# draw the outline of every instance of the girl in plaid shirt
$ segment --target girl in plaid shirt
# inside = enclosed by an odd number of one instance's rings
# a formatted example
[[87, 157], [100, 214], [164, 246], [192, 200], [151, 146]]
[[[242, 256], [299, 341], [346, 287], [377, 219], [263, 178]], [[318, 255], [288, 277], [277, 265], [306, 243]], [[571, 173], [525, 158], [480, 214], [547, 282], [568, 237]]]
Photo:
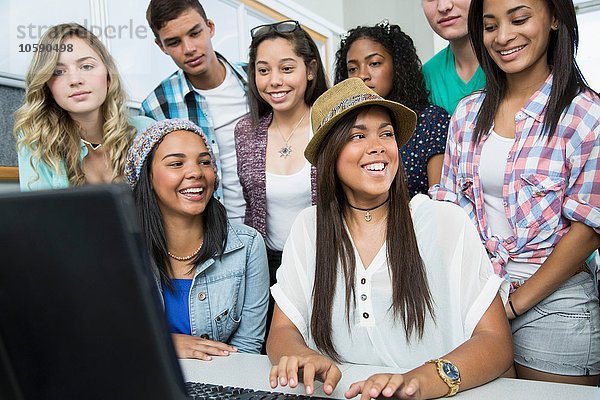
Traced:
[[473, 0], [470, 8], [469, 31], [474, 48], [487, 80], [486, 88], [463, 99], [452, 116], [441, 184], [430, 191], [433, 198], [455, 202], [466, 210], [474, 223], [498, 273], [511, 281], [513, 289], [505, 308], [512, 327], [517, 375], [522, 378], [593, 385], [600, 383], [600, 314], [596, 276], [599, 258], [596, 250], [600, 245], [600, 98], [586, 83], [575, 61], [578, 33], [575, 11], [571, 0]]

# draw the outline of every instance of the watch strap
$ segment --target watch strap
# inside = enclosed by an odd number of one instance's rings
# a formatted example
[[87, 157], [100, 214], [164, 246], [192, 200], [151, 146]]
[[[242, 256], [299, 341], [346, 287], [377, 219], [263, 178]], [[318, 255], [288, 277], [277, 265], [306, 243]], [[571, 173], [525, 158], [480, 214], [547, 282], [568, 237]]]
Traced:
[[[460, 383], [461, 383], [460, 372], [456, 366], [450, 361], [442, 358], [428, 360], [426, 363], [432, 363], [436, 365], [436, 369], [439, 376], [444, 382], [448, 386], [449, 390], [445, 397], [451, 397], [455, 395], [459, 391]], [[453, 366], [458, 372], [458, 378], [454, 379], [451, 378], [444, 372], [443, 367], [444, 364], [449, 364]]]

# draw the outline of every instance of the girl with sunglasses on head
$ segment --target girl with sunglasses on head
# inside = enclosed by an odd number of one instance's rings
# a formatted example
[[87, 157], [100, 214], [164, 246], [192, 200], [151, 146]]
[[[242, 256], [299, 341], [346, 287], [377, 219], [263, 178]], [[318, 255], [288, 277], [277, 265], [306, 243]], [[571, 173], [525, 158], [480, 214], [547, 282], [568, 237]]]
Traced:
[[302, 29], [297, 21], [284, 21], [256, 27], [251, 31], [252, 40], [249, 51], [249, 115], [240, 120], [235, 129], [235, 135], [239, 177], [246, 203], [245, 223], [257, 229], [265, 238], [269, 258], [270, 280], [274, 284], [275, 272], [280, 263], [281, 253], [292, 223], [297, 214], [315, 202], [315, 171], [303, 156], [303, 152], [312, 134], [310, 126], [309, 109], [318, 96], [327, 89], [327, 80], [317, 46], [307, 32]]
[[385, 20], [373, 26], [360, 26], [350, 30], [342, 39], [340, 47], [336, 54], [335, 79], [337, 83], [349, 77], [359, 77], [372, 89], [384, 98], [404, 104], [417, 113], [418, 117], [417, 126], [412, 137], [400, 150], [401, 156], [407, 175], [409, 193], [411, 197], [419, 193], [426, 194], [429, 187], [439, 182], [440, 178], [447, 135], [449, 116], [443, 108], [430, 104], [421, 67], [412, 39], [402, 31], [398, 25], [394, 25]]
[[22, 190], [34, 190], [122, 181], [126, 153], [136, 132], [142, 130], [154, 121], [146, 117], [128, 117], [125, 95], [115, 63], [105, 47], [96, 36], [80, 25], [72, 23], [53, 26], [41, 37], [39, 48], [48, 50], [35, 52], [26, 76], [26, 89], [25, 102], [15, 114], [14, 132], [17, 139], [20, 185]]
[[596, 280], [599, 258], [596, 250], [600, 245], [600, 96], [588, 87], [575, 61], [578, 33], [576, 14], [571, 0], [472, 0], [468, 22], [471, 40], [487, 81], [485, 88], [460, 102], [452, 118], [441, 186], [432, 190], [434, 198], [456, 202], [467, 211], [490, 255], [497, 273], [510, 279], [514, 290], [504, 308], [513, 332], [516, 371], [519, 378], [597, 385], [600, 381], [600, 312]]
[[263, 238], [250, 227], [228, 220], [225, 208], [214, 195], [218, 182], [215, 157], [203, 131], [192, 122], [180, 119], [166, 119], [156, 123], [137, 137], [128, 153], [125, 173], [126, 181], [132, 187], [144, 237], [151, 256], [176, 352], [179, 358], [195, 358], [209, 361], [214, 356], [226, 356], [233, 352], [259, 353], [264, 340], [266, 315], [269, 295], [267, 263]]

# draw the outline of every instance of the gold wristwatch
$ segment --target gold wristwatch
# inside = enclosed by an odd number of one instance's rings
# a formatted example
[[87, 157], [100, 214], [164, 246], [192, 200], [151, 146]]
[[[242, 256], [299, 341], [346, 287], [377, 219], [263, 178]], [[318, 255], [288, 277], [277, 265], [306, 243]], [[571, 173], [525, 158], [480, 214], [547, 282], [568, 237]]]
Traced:
[[441, 379], [448, 385], [449, 389], [448, 394], [447, 392], [446, 397], [454, 396], [458, 392], [461, 381], [459, 369], [451, 362], [445, 359], [438, 358], [438, 359], [429, 360], [425, 363], [432, 363], [436, 364], [437, 372]]

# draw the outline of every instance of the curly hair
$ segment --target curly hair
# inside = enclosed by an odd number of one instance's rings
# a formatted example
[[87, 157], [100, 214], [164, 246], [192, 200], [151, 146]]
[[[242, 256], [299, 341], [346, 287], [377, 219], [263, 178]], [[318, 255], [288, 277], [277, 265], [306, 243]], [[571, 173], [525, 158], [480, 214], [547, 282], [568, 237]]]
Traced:
[[[75, 186], [85, 184], [85, 177], [80, 160], [81, 150], [81, 129], [68, 113], [56, 103], [47, 85], [55, 70], [59, 59], [60, 51], [43, 51], [35, 53], [25, 78], [26, 86], [25, 102], [16, 112], [13, 133], [17, 139], [17, 147], [26, 146], [33, 152], [30, 164], [36, 172], [39, 162], [43, 162], [59, 174], [63, 161], [70, 185]], [[59, 48], [68, 38], [77, 37], [86, 42], [99, 56], [107, 71], [108, 88], [106, 98], [101, 108], [101, 115], [103, 119], [103, 147], [108, 155], [113, 181], [122, 181], [127, 151], [135, 135], [135, 129], [128, 122], [125, 93], [122, 86], [115, 63], [106, 48], [98, 38], [81, 25], [73, 23], [52, 26], [40, 39], [40, 47]]]
[[397, 25], [380, 23], [373, 26], [359, 26], [349, 31], [346, 36], [342, 38], [339, 49], [336, 53], [335, 68], [335, 84], [348, 78], [347, 63], [347, 55], [351, 46], [356, 40], [365, 38], [381, 44], [392, 55], [394, 71], [392, 90], [386, 97], [386, 99], [402, 103], [417, 113], [429, 105], [428, 94], [422, 72], [422, 66], [412, 39]]

